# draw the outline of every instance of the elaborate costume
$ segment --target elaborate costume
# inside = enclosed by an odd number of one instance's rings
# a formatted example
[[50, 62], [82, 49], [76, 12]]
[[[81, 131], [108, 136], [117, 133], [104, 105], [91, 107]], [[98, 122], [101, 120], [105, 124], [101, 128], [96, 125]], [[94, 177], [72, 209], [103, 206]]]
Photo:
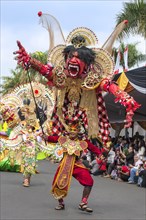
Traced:
[[[126, 115], [125, 126], [128, 127], [131, 125], [133, 113], [140, 105], [131, 97], [125, 92], [119, 89], [119, 87], [111, 80], [114, 73], [114, 63], [110, 54], [112, 49], [112, 46], [117, 36], [122, 30], [127, 22], [128, 21], [123, 21], [120, 25], [119, 24], [105, 43], [102, 48], [97, 48], [97, 37], [92, 31], [87, 28], [82, 27], [74, 29], [68, 36], [66, 41], [65, 41], [59, 24], [53, 16], [39, 12], [38, 14], [44, 27], [49, 31], [50, 41], [50, 45], [48, 59], [49, 63], [45, 65], [28, 55], [23, 46], [18, 41], [19, 51], [14, 52], [17, 56], [18, 64], [20, 64], [27, 69], [31, 67], [37, 70], [49, 80], [48, 85], [56, 87], [56, 102], [52, 118], [53, 124], [53, 134], [60, 135], [65, 131], [69, 130], [68, 125], [68, 121], [73, 121], [79, 119], [82, 123], [86, 131], [86, 136], [90, 137], [93, 136], [100, 137], [105, 146], [108, 141], [109, 132], [108, 129], [110, 126], [102, 96], [102, 91], [109, 92], [115, 95], [116, 99], [115, 101], [120, 103], [126, 107]], [[56, 40], [59, 39], [61, 44], [56, 45]], [[57, 36], [55, 35], [55, 31], [57, 32]]]
[[[0, 169], [4, 171], [18, 171], [23, 173], [24, 177], [24, 186], [29, 186], [30, 182], [30, 176], [36, 172], [36, 163], [37, 159], [43, 159], [48, 156], [53, 155], [55, 159], [60, 159], [62, 155], [57, 156], [55, 153], [58, 149], [58, 146], [54, 146], [53, 144], [45, 144], [44, 140], [41, 139], [40, 135], [42, 135], [41, 125], [43, 126], [44, 132], [49, 134], [50, 127], [48, 122], [50, 118], [54, 103], [54, 97], [50, 89], [49, 91], [44, 85], [38, 83], [32, 83], [35, 97], [36, 99], [36, 106], [32, 96], [32, 92], [29, 84], [22, 85], [14, 90], [11, 95], [7, 94], [7, 95], [1, 98], [0, 107], [1, 122], [0, 133], [1, 138], [0, 142], [1, 146], [0, 159]], [[40, 118], [40, 122], [39, 124], [38, 115], [39, 114]]]
[[87, 149], [93, 152], [97, 155], [99, 156], [101, 154], [101, 150], [97, 147], [92, 144], [89, 140], [82, 140], [82, 139], [78, 137], [78, 135], [80, 131], [79, 126], [78, 128], [76, 123], [76, 125], [71, 124], [69, 134], [65, 136], [51, 136], [45, 137], [47, 141], [56, 143], [57, 141], [63, 150], [63, 157], [56, 172], [53, 182], [52, 187], [52, 193], [55, 198], [59, 200], [59, 206], [56, 207], [57, 211], [65, 208], [63, 198], [66, 197], [70, 186], [72, 176], [79, 181], [80, 184], [84, 186], [84, 188], [81, 202], [79, 205], [79, 209], [84, 210], [88, 212], [92, 212], [91, 208], [87, 207], [87, 201], [93, 185], [93, 180], [88, 169], [84, 166], [80, 157], [85, 150]]
[[[97, 48], [97, 37], [92, 31], [87, 28], [81, 27], [74, 29], [65, 40], [59, 24], [57, 20], [53, 16], [39, 12], [38, 14], [44, 27], [49, 31], [50, 41], [50, 45], [48, 59], [48, 64], [45, 65], [30, 56], [26, 51], [19, 41], [17, 42], [19, 50], [15, 52], [18, 63], [26, 69], [33, 68], [48, 79], [48, 86], [56, 88], [56, 97], [54, 109], [52, 117], [53, 126], [52, 131], [53, 135], [61, 136], [65, 136], [70, 134], [69, 124], [78, 120], [82, 124], [84, 131], [84, 138], [85, 140], [91, 137], [98, 137], [102, 140], [104, 147], [108, 146], [109, 137], [109, 133], [108, 129], [110, 125], [107, 115], [102, 95], [102, 91], [112, 93], [116, 98], [115, 102], [119, 102], [126, 107], [126, 127], [130, 126], [134, 112], [140, 105], [130, 96], [125, 92], [119, 89], [115, 82], [112, 81], [112, 77], [114, 72], [114, 64], [111, 55], [112, 46], [117, 36], [122, 30], [127, 22], [128, 21], [123, 21], [114, 31], [105, 43], [102, 48]], [[87, 148], [87, 142], [73, 141], [71, 143], [68, 137], [60, 137], [58, 141], [63, 147], [66, 146], [66, 153], [57, 172], [54, 182], [53, 189], [54, 196], [59, 197], [61, 188], [61, 194], [63, 188], [65, 197], [69, 185], [70, 175], [64, 178], [67, 182], [67, 186], [62, 179], [59, 174], [68, 168], [74, 176], [75, 168], [75, 158], [78, 151], [77, 148], [81, 149], [83, 147]], [[91, 184], [89, 175], [86, 180], [90, 182], [89, 186], [93, 185]], [[80, 173], [78, 176], [79, 181], [82, 176]], [[57, 44], [57, 40], [60, 40], [60, 44]], [[57, 185], [55, 181], [59, 181]], [[59, 185], [59, 189], [55, 186]], [[56, 30], [57, 35], [54, 34]], [[82, 169], [78, 167], [77, 170]], [[70, 154], [70, 149], [72, 153]]]

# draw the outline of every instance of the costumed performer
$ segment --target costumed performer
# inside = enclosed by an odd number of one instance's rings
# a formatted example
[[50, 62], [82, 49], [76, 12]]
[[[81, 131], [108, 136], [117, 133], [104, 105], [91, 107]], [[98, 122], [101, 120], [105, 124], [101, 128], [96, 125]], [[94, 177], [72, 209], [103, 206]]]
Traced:
[[88, 198], [90, 194], [93, 184], [93, 179], [90, 174], [89, 170], [83, 164], [81, 158], [82, 153], [87, 149], [94, 153], [98, 156], [101, 154], [101, 150], [97, 147], [92, 144], [89, 140], [82, 140], [82, 135], [80, 132], [80, 128], [79, 123], [74, 121], [69, 126], [70, 129], [68, 134], [63, 135], [59, 136], [51, 136], [43, 135], [46, 141], [52, 142], [54, 143], [58, 142], [61, 147], [62, 147], [63, 151], [63, 157], [59, 165], [53, 180], [52, 189], [51, 191], [54, 197], [54, 198], [58, 200], [59, 204], [55, 209], [58, 210], [64, 210], [65, 208], [64, 199], [67, 195], [69, 190], [70, 185], [72, 176], [82, 185], [84, 186], [81, 202], [79, 205], [79, 209], [83, 211], [90, 212], [94, 211], [93, 210], [87, 206], [88, 202]]
[[[34, 87], [37, 85], [37, 94], [38, 98], [37, 103], [37, 115], [36, 112], [36, 106], [29, 90], [31, 85], [26, 85], [16, 88], [16, 91], [11, 92], [11, 96], [7, 95], [2, 98], [0, 104], [0, 114], [3, 122], [0, 130], [1, 140], [1, 162], [0, 164], [3, 171], [18, 171], [23, 173], [24, 177], [23, 186], [30, 186], [30, 181], [31, 175], [37, 173], [36, 166], [37, 158], [44, 159], [51, 153], [49, 152], [53, 150], [54, 146], [46, 146], [44, 141], [41, 138], [42, 132], [40, 124], [41, 123], [48, 128], [48, 123], [44, 125], [47, 118], [46, 113], [50, 111], [51, 107], [53, 104], [48, 103], [46, 106], [44, 97], [41, 93], [41, 88], [44, 88], [44, 86], [37, 83], [33, 83]], [[39, 122], [37, 116], [39, 114], [41, 114], [40, 123]], [[46, 90], [44, 93], [48, 96], [50, 95]], [[45, 131], [49, 134], [48, 129]], [[50, 110], [47, 110], [49, 106]], [[25, 94], [27, 90], [27, 95]], [[52, 98], [50, 97], [50, 98], [52, 102]]]
[[[58, 21], [53, 16], [39, 12], [40, 20], [45, 28], [49, 31], [50, 41], [50, 45], [48, 59], [48, 64], [44, 65], [39, 61], [31, 57], [19, 41], [17, 42], [19, 49], [18, 51], [14, 52], [19, 65], [22, 65], [24, 69], [28, 70], [30, 67], [36, 70], [48, 79], [48, 86], [54, 86], [56, 89], [56, 98], [55, 105], [52, 117], [52, 123], [53, 121], [52, 129], [53, 135], [61, 135], [65, 130], [69, 132], [68, 122], [69, 120], [73, 121], [80, 120], [85, 129], [85, 138], [98, 137], [102, 140], [104, 147], [106, 147], [109, 140], [109, 129], [110, 125], [107, 114], [102, 93], [103, 92], [107, 92], [111, 93], [116, 97], [115, 102], [118, 102], [126, 108], [125, 128], [131, 126], [133, 114], [140, 105], [131, 96], [119, 88], [116, 83], [112, 81], [112, 79], [114, 72], [114, 63], [111, 54], [113, 44], [118, 35], [123, 29], [127, 23], [127, 20], [118, 25], [105, 43], [101, 48], [96, 48], [97, 41], [97, 37], [90, 29], [83, 27], [76, 28], [69, 34], [66, 41], [65, 40]], [[55, 45], [56, 39], [59, 39], [61, 44]], [[55, 34], [55, 30], [57, 30], [57, 35]]]
[[17, 124], [16, 121], [17, 119], [15, 118], [14, 109], [10, 108], [10, 106], [6, 105], [1, 102], [0, 103], [0, 171], [1, 171], [20, 172], [21, 170], [20, 160], [19, 159], [20, 153], [21, 152], [17, 151], [17, 158], [15, 155], [14, 151], [9, 149], [10, 148], [6, 146], [5, 142], [8, 140], [11, 133], [13, 129]]
[[[54, 86], [56, 90], [56, 98], [54, 110], [52, 116], [52, 132], [54, 136], [61, 136], [58, 140], [63, 146], [66, 142], [69, 136], [61, 137], [66, 132], [70, 133], [69, 122], [73, 122], [79, 120], [84, 128], [84, 140], [90, 139], [92, 137], [99, 137], [102, 141], [104, 148], [108, 148], [109, 134], [109, 129], [110, 125], [107, 114], [102, 92], [107, 92], [111, 93], [116, 97], [115, 102], [118, 102], [125, 107], [126, 111], [125, 127], [131, 126], [133, 114], [140, 106], [131, 96], [119, 88], [116, 83], [112, 81], [112, 79], [114, 72], [114, 63], [111, 54], [113, 44], [118, 35], [123, 29], [128, 21], [124, 21], [118, 25], [105, 43], [101, 48], [97, 48], [97, 37], [90, 29], [83, 27], [79, 27], [75, 29], [70, 33], [65, 41], [59, 24], [53, 16], [39, 12], [38, 14], [44, 27], [49, 31], [50, 41], [50, 45], [48, 57], [48, 64], [44, 65], [39, 61], [31, 57], [19, 41], [17, 43], [19, 50], [15, 52], [17, 63], [28, 71], [30, 67], [38, 71], [38, 72], [48, 79], [48, 86]], [[74, 151], [70, 155], [67, 153], [61, 163], [62, 164], [74, 164], [75, 155]], [[68, 184], [61, 187], [63, 177], [56, 180], [55, 177], [54, 184], [53, 193], [57, 192], [56, 181], [59, 181], [60, 186], [59, 193], [61, 188], [64, 189], [65, 186], [69, 186]], [[86, 195], [89, 195], [89, 189], [93, 185], [91, 178], [85, 169], [84, 170], [88, 176], [87, 181], [88, 191]], [[83, 210], [91, 210], [86, 206], [87, 200], [86, 198], [85, 201], [83, 200], [79, 207]], [[67, 159], [71, 159], [73, 163], [64, 163]], [[76, 141], [70, 140], [73, 141], [66, 146], [71, 146], [71, 143], [75, 144], [76, 148]], [[62, 166], [57, 172], [60, 172], [66, 168]], [[64, 205], [60, 204], [58, 209], [64, 209]], [[60, 44], [55, 45], [56, 43], [56, 39], [60, 39]], [[57, 35], [55, 35], [54, 29], [57, 29]], [[69, 147], [65, 147], [67, 152]], [[65, 180], [69, 180], [68, 179], [65, 175]], [[87, 146], [87, 142], [85, 141], [85, 145]]]

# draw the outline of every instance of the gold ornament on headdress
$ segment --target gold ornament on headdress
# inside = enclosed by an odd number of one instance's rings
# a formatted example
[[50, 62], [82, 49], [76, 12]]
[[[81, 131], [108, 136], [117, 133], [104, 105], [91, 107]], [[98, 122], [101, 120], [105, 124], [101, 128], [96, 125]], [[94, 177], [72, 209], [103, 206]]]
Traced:
[[[84, 82], [83, 82], [81, 87], [84, 89], [91, 90], [97, 88], [102, 79], [107, 78], [111, 78], [113, 74], [114, 70], [114, 62], [110, 54], [106, 50], [94, 47], [98, 42], [98, 40], [94, 32], [87, 28], [83, 27], [78, 27], [80, 28], [75, 28], [68, 36], [66, 42], [68, 45], [72, 44], [76, 47], [87, 46], [85, 47], [92, 46], [92, 50], [94, 50], [96, 55], [95, 62], [93, 65], [93, 69], [88, 73], [87, 77], [85, 77]], [[62, 53], [65, 47], [65, 45], [58, 45], [50, 51], [48, 61], [54, 65], [55, 67], [53, 71], [54, 73], [54, 82], [57, 87], [61, 87], [66, 85], [66, 78], [67, 78], [63, 68], [65, 64], [63, 53]]]
[[86, 42], [85, 38], [81, 37], [83, 36], [77, 35], [72, 39], [71, 43], [74, 45], [75, 48], [79, 48], [83, 46], [86, 46]]
[[98, 42], [98, 40], [94, 32], [89, 29], [85, 27], [79, 27], [74, 29], [69, 33], [69, 34], [66, 40], [67, 45], [68, 44], [72, 44], [72, 43], [72, 39], [75, 38], [75, 37], [80, 35], [81, 36], [85, 39], [85, 41], [79, 42], [74, 42], [73, 44], [75, 44], [75, 47], [86, 46], [95, 46]]
[[[97, 37], [94, 32], [89, 29], [85, 27], [79, 27], [72, 30], [69, 34], [66, 40], [66, 42], [62, 32], [59, 22], [52, 15], [44, 14], [41, 12], [39, 16], [41, 17], [41, 21], [44, 27], [48, 30], [50, 38], [50, 42], [53, 43], [55, 42], [55, 38], [60, 39], [60, 44], [62, 44], [62, 46], [58, 44], [55, 44], [50, 47], [49, 54], [49, 62], [51, 63], [55, 66], [62, 65], [64, 62], [63, 56], [61, 50], [62, 52], [64, 47], [65, 49], [65, 46], [73, 44], [72, 43], [72, 39], [79, 35], [83, 37], [85, 39], [85, 43], [84, 41], [78, 42], [74, 42], [74, 46], [76, 47], [87, 46], [93, 47], [97, 45], [98, 41]], [[102, 47], [103, 51], [107, 51], [110, 53], [106, 56], [108, 57], [109, 54], [111, 54], [113, 44], [120, 33], [128, 22], [127, 19], [119, 24], [108, 38], [107, 40]], [[102, 63], [101, 65], [102, 67], [98, 69], [98, 73], [101, 68], [102, 70], [103, 76], [101, 76], [101, 80], [105, 77], [111, 76], [111, 74], [106, 71], [103, 70], [108, 68], [107, 67], [105, 61], [103, 65]], [[94, 79], [98, 77], [97, 74], [89, 74], [92, 75]], [[89, 88], [93, 89], [95, 85], [91, 86], [90, 84]], [[56, 47], [59, 53], [55, 52]], [[113, 64], [111, 64], [111, 68], [110, 69], [113, 69]], [[90, 79], [92, 80], [87, 80], [92, 82], [94, 80]], [[57, 47], [53, 46], [59, 45]], [[54, 47], [55, 49], [51, 50]], [[99, 65], [97, 66], [100, 66], [100, 62]], [[103, 66], [104, 65], [104, 68], [102, 68]], [[57, 55], [54, 54], [57, 53]], [[58, 62], [59, 59], [59, 64]], [[96, 84], [97, 85], [98, 81]], [[108, 67], [109, 68], [109, 64]]]
[[63, 53], [62, 53], [64, 49], [66, 46], [67, 45], [58, 44], [60, 45], [58, 45], [51, 50], [48, 55], [48, 63], [49, 61], [52, 65], [57, 66], [64, 66], [65, 63]]
[[65, 62], [63, 54], [63, 51], [66, 46], [61, 44], [55, 47], [49, 52], [48, 57], [48, 62], [52, 64], [55, 68], [53, 70], [54, 75], [53, 80], [54, 83], [57, 87], [64, 86], [66, 82], [66, 74], [64, 72], [64, 68]]
[[95, 62], [93, 66], [93, 69], [90, 71], [82, 84], [82, 88], [87, 89], [94, 89], [98, 87], [102, 79], [107, 78], [111, 78], [114, 72], [114, 62], [110, 54], [106, 51], [102, 49], [98, 48], [94, 48], [93, 50], [95, 51], [96, 55]]

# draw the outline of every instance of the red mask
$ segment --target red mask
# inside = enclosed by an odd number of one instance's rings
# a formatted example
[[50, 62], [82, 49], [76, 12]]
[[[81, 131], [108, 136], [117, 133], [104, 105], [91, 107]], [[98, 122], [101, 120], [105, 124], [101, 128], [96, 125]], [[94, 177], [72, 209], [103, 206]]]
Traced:
[[68, 57], [66, 61], [66, 65], [68, 77], [69, 76], [73, 78], [77, 78], [80, 77], [86, 68], [85, 69], [86, 65], [83, 61], [79, 59], [77, 50], [76, 52], [73, 52], [72, 57]]

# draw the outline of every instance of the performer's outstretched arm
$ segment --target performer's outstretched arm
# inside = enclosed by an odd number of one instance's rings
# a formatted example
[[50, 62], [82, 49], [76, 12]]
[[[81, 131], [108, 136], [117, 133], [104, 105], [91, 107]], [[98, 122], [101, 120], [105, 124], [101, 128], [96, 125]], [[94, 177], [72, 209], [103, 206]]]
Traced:
[[140, 107], [141, 105], [136, 102], [133, 97], [132, 97], [126, 92], [120, 89], [116, 83], [111, 81], [107, 79], [106, 79], [102, 81], [100, 85], [100, 88], [104, 91], [111, 93], [116, 97], [115, 101], [116, 103], [118, 102], [126, 108], [126, 114], [125, 127], [130, 127], [132, 123], [132, 118], [136, 109]]
[[88, 149], [92, 152], [94, 153], [98, 156], [101, 154], [101, 150], [96, 146], [92, 144], [89, 140], [86, 140], [86, 141], [88, 145]]
[[50, 64], [46, 64], [48, 65], [43, 64], [39, 61], [37, 59], [33, 58], [27, 53], [25, 49], [19, 41], [17, 41], [17, 46], [18, 44], [19, 50], [13, 53], [16, 54], [16, 58], [15, 58], [17, 61], [18, 65], [22, 65], [23, 68], [26, 69], [32, 68], [38, 71], [41, 75], [45, 76], [48, 80], [51, 80], [52, 78], [52, 72], [53, 66]]

